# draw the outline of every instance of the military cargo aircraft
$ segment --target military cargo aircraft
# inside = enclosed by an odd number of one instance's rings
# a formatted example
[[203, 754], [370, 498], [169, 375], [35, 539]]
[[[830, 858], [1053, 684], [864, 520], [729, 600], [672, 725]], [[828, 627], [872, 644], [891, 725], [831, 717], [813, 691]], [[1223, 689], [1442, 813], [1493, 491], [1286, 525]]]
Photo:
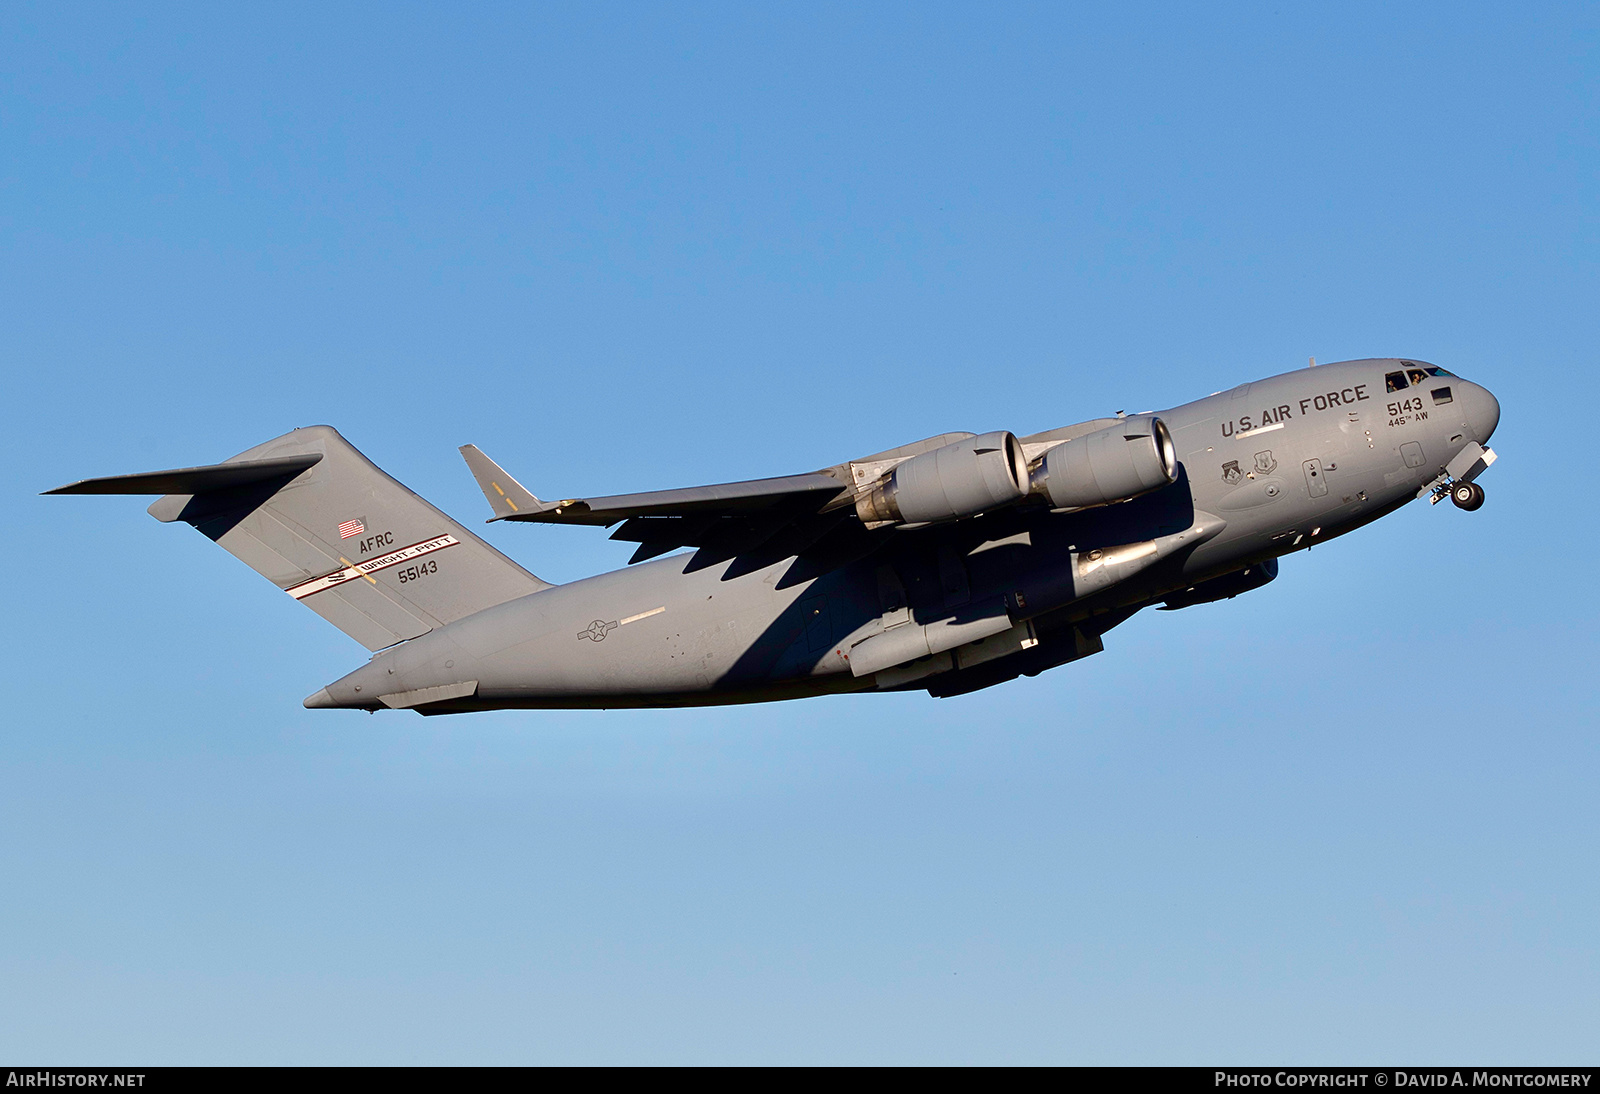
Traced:
[[303, 700], [306, 708], [409, 709], [428, 715], [497, 709], [692, 706], [777, 700], [840, 692], [924, 690], [940, 698], [976, 691], [1101, 652], [1104, 634], [1147, 606], [1173, 610], [1233, 597], [1274, 580], [1280, 556], [1334, 539], [1422, 497], [1475, 511], [1485, 497], [1475, 480], [1496, 458], [1485, 445], [1498, 424], [1500, 405], [1488, 390], [1420, 360], [1370, 359], [1299, 369], [1159, 412], [1102, 418], [1030, 435], [949, 433], [800, 475], [642, 493], [543, 502], [471, 444], [461, 450], [499, 521], [606, 527], [637, 548], [627, 568], [558, 586], [540, 580], [376, 467], [330, 426], [300, 428], [215, 465], [79, 481], [48, 494], [163, 494], [148, 510], [159, 521], [188, 523], [375, 653], [366, 664]]

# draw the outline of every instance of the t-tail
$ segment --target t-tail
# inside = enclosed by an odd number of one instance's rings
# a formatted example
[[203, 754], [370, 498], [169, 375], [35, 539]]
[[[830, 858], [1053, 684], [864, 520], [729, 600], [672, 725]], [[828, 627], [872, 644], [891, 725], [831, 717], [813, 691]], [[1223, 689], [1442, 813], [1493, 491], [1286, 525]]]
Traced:
[[85, 480], [46, 492], [52, 494], [165, 494], [148, 508], [157, 520], [187, 522], [366, 647], [376, 651], [485, 609], [550, 587], [377, 467], [330, 426], [314, 426], [294, 430], [216, 465]]

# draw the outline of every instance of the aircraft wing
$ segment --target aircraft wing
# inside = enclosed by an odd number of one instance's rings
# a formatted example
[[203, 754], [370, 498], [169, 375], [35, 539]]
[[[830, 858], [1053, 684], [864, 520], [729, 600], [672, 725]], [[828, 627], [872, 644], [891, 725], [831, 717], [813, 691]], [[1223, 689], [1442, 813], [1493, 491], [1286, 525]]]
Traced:
[[[639, 562], [685, 546], [699, 548], [692, 569], [741, 556], [740, 572], [789, 556], [840, 545], [870, 532], [855, 515], [854, 496], [903, 461], [975, 435], [964, 432], [942, 434], [821, 470], [802, 474], [630, 494], [542, 501], [472, 444], [459, 449], [494, 511], [493, 520], [608, 527], [618, 525], [610, 538], [640, 544], [629, 563]], [[1099, 419], [1020, 439], [1029, 458], [1071, 438], [1115, 424], [1116, 419]]]
[[630, 562], [640, 561], [685, 546], [700, 547], [711, 562], [766, 548], [791, 553], [814, 541], [847, 513], [823, 513], [831, 500], [852, 494], [850, 483], [823, 472], [610, 496], [541, 501], [473, 445], [460, 449], [495, 513], [491, 520], [598, 526], [620, 525], [610, 538], [641, 544]]

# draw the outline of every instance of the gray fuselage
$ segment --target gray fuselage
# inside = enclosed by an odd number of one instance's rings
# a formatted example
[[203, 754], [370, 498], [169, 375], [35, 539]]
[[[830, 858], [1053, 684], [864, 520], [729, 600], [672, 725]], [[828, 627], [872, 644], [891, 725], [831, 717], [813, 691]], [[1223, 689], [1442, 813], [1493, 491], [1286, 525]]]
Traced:
[[[732, 562], [695, 570], [683, 553], [522, 596], [393, 647], [306, 701], [309, 706], [378, 709], [377, 696], [441, 689], [426, 713], [506, 708], [673, 706], [773, 700], [842, 691], [931, 687], [935, 694], [952, 694], [1047, 668], [1100, 649], [1099, 635], [1143, 607], [1166, 601], [1175, 606], [1233, 595], [1230, 575], [1261, 574], [1235, 583], [1238, 592], [1271, 579], [1277, 557], [1342, 535], [1413, 500], [1466, 445], [1486, 442], [1498, 422], [1499, 406], [1488, 390], [1439, 370], [1394, 392], [1385, 375], [1430, 372], [1426, 363], [1378, 358], [1309, 368], [1257, 381], [1158, 413], [1171, 433], [1181, 465], [1176, 483], [1123, 503], [1065, 512], [1028, 503], [945, 524], [878, 531], [855, 557], [816, 562], [801, 555], [737, 576]], [[997, 619], [974, 635], [1011, 625], [1018, 641], [986, 655], [981, 642], [882, 672], [852, 672], [852, 649], [899, 626], [962, 626]], [[1050, 441], [1049, 433], [1020, 438], [1026, 446]]]

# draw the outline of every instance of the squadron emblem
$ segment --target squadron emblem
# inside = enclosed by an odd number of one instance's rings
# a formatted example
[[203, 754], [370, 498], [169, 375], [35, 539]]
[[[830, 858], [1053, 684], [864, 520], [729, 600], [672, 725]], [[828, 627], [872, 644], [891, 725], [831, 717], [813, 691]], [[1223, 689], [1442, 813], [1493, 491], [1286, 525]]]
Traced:
[[1222, 465], [1222, 478], [1229, 486], [1236, 485], [1243, 480], [1244, 474], [1241, 470], [1238, 461], [1229, 461]]

